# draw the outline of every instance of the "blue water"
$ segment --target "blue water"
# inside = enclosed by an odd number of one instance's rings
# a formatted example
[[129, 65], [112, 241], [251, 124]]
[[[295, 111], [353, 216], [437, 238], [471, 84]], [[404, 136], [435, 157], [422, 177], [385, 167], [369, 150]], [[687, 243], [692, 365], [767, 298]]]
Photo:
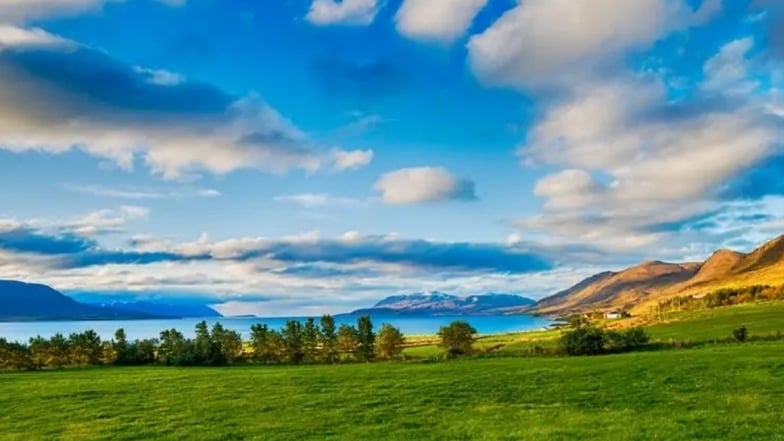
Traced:
[[[0, 323], [0, 336], [10, 341], [26, 342], [30, 338], [40, 335], [48, 338], [58, 332], [65, 335], [90, 329], [98, 333], [102, 339], [111, 339], [118, 328], [123, 328], [130, 339], [157, 338], [162, 330], [175, 328], [187, 336], [193, 336], [194, 327], [202, 319], [164, 319], [160, 320], [43, 322], [16, 322]], [[545, 328], [552, 322], [545, 318], [522, 315], [510, 316], [448, 317], [372, 317], [375, 327], [379, 328], [384, 323], [388, 323], [399, 328], [405, 335], [434, 335], [440, 327], [450, 323], [455, 320], [466, 320], [481, 334], [501, 333], [541, 329]], [[274, 329], [282, 328], [289, 318], [213, 318], [204, 320], [210, 325], [219, 321], [224, 327], [240, 332], [245, 339], [249, 338], [250, 328], [253, 324], [264, 323]], [[356, 324], [356, 318], [349, 316], [338, 316], [335, 321], [339, 324]]]

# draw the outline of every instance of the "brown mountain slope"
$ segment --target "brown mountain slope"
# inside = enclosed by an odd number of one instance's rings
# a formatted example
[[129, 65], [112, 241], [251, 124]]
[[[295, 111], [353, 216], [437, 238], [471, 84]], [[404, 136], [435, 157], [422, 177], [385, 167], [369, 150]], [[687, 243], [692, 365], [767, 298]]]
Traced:
[[739, 287], [763, 284], [774, 285], [784, 284], [784, 235], [765, 244], [748, 254], [727, 250], [718, 250], [704, 262], [679, 264], [654, 261], [642, 264], [617, 273], [602, 273], [585, 280], [573, 287], [541, 300], [534, 308], [538, 313], [557, 314], [594, 310], [628, 309], [640, 313], [663, 298], [708, 292], [725, 287]]

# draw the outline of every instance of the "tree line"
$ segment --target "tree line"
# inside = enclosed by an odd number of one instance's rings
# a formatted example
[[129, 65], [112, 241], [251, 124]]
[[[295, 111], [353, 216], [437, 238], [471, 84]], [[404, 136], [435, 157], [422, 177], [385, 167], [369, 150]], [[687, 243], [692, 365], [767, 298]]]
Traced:
[[670, 298], [659, 301], [654, 311], [658, 314], [673, 312], [709, 309], [740, 304], [750, 303], [760, 301], [784, 300], [784, 287], [776, 287], [765, 285], [757, 285], [753, 286], [740, 288], [723, 288], [704, 295], [680, 296]]
[[[312, 317], [303, 322], [290, 319], [282, 329], [272, 329], [264, 324], [254, 324], [250, 330], [250, 340], [244, 341], [239, 333], [217, 323], [210, 328], [204, 320], [196, 325], [194, 337], [190, 339], [176, 329], [165, 330], [155, 339], [129, 340], [124, 329], [118, 329], [111, 340], [103, 341], [95, 331], [90, 330], [65, 336], [59, 333], [50, 338], [38, 337], [32, 338], [25, 344], [0, 339], [0, 370], [36, 370], [40, 369], [105, 365], [133, 366], [158, 364], [169, 366], [227, 366], [241, 364], [281, 365], [286, 364], [329, 364], [402, 359], [406, 341], [402, 332], [392, 325], [383, 324], [377, 333], [369, 316], [359, 317], [355, 326], [345, 324], [337, 325], [333, 316], [325, 315], [317, 322]], [[449, 356], [472, 354], [476, 331], [466, 322], [458, 321], [440, 329], [441, 345]]]

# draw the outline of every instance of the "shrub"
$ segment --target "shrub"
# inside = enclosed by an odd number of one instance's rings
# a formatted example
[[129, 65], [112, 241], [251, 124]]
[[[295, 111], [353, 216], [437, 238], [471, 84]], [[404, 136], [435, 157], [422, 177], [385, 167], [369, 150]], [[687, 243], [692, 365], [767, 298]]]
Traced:
[[742, 326], [733, 330], [733, 337], [739, 342], [744, 342], [747, 340], [748, 336], [748, 331], [746, 327]]
[[561, 337], [559, 344], [562, 351], [569, 355], [597, 355], [605, 352], [605, 332], [601, 329], [591, 326], [583, 326], [571, 330], [564, 333]]

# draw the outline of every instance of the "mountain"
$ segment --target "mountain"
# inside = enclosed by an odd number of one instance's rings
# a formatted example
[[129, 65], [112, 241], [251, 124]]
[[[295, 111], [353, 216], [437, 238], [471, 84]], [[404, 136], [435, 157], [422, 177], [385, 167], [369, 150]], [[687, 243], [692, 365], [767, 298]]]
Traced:
[[665, 298], [681, 295], [692, 295], [709, 292], [724, 288], [758, 285], [784, 285], [784, 235], [764, 244], [748, 254], [725, 249], [716, 250], [705, 262], [673, 263], [654, 261], [644, 263], [619, 272], [604, 272], [591, 277], [566, 290], [540, 300], [533, 308], [536, 312], [547, 314], [561, 314], [591, 310], [627, 309], [638, 313]]
[[392, 296], [379, 302], [371, 308], [358, 310], [351, 313], [353, 315], [367, 314], [382, 315], [465, 315], [488, 315], [503, 314], [511, 311], [529, 307], [535, 304], [534, 300], [517, 295], [507, 294], [494, 294], [474, 295], [467, 297], [462, 297], [440, 292], [431, 292]]
[[213, 309], [206, 305], [189, 303], [164, 303], [148, 301], [134, 301], [132, 302], [114, 302], [95, 304], [97, 306], [136, 312], [144, 314], [148, 314], [164, 318], [218, 318], [223, 316]]
[[6, 280], [0, 280], [0, 321], [33, 321], [56, 320], [124, 320], [158, 318], [151, 314], [82, 304], [45, 285]]

